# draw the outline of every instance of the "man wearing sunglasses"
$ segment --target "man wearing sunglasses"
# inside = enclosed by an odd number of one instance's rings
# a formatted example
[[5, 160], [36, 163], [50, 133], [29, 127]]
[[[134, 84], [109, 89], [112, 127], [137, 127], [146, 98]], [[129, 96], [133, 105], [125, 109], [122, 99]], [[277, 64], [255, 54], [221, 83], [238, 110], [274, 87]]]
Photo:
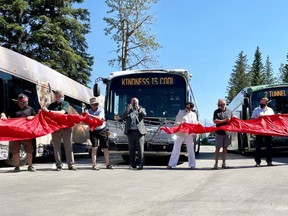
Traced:
[[[179, 133], [176, 133], [176, 138], [174, 143], [173, 148], [167, 168], [170, 169], [174, 168], [177, 164], [179, 159], [181, 147], [181, 145], [185, 142], [187, 148], [188, 154], [188, 166], [192, 169], [194, 169], [196, 165], [195, 155], [194, 148], [194, 134], [189, 134], [181, 132], [177, 132]], [[179, 111], [176, 117], [175, 124], [178, 125], [183, 124], [181, 123], [197, 124], [198, 122], [196, 113], [193, 111], [194, 105], [192, 102], [187, 102], [185, 105], [185, 109], [183, 110], [179, 110]]]
[[[216, 133], [215, 138], [215, 163], [213, 169], [218, 169], [218, 164], [219, 152], [222, 147], [222, 153], [222, 168], [229, 168], [226, 164], [227, 148], [231, 143], [231, 137], [229, 132], [221, 130], [218, 130], [214, 133]], [[213, 117], [213, 121], [216, 125], [216, 127], [219, 127], [228, 124], [228, 123], [232, 117], [232, 113], [231, 110], [227, 109], [226, 104], [226, 100], [224, 99], [219, 99], [217, 104], [218, 108], [214, 112]]]
[[[13, 155], [13, 159], [15, 167], [13, 172], [20, 172], [20, 150], [21, 144], [22, 144], [27, 155], [28, 169], [28, 171], [35, 172], [36, 170], [32, 165], [33, 144], [33, 140], [31, 138], [30, 140], [16, 141], [10, 141], [9, 144], [10, 151]], [[7, 111], [7, 115], [6, 117], [5, 113], [1, 113], [1, 120], [7, 120], [7, 116], [11, 118], [15, 118], [26, 117], [28, 121], [29, 120], [32, 120], [36, 114], [36, 113], [32, 107], [28, 106], [28, 102], [29, 98], [24, 94], [19, 94], [17, 100], [17, 106], [12, 107]]]

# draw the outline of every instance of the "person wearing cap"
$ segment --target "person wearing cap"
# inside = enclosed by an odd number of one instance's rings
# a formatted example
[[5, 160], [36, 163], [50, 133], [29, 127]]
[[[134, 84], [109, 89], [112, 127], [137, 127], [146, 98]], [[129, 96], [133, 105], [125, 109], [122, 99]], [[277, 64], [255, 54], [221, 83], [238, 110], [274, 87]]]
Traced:
[[[261, 147], [264, 146], [266, 147], [266, 161], [268, 166], [273, 166], [272, 161], [272, 146], [271, 141], [272, 143], [272, 137], [270, 136], [256, 135], [255, 146], [255, 160], [256, 164], [255, 167], [260, 167], [261, 161]], [[274, 112], [272, 108], [268, 107], [269, 99], [266, 97], [262, 97], [264, 98], [261, 98], [259, 106], [254, 109], [251, 116], [252, 119], [261, 117], [262, 116], [270, 115], [274, 115]]]
[[[214, 154], [215, 159], [215, 163], [213, 168], [211, 169], [218, 169], [218, 162], [220, 149], [222, 148], [222, 167], [223, 169], [230, 168], [226, 165], [227, 149], [230, 144], [231, 146], [231, 133], [227, 131], [221, 130], [217, 130], [215, 133], [215, 156]], [[227, 125], [233, 116], [232, 111], [227, 108], [226, 100], [224, 99], [218, 99], [218, 104], [217, 102], [218, 109], [215, 110], [213, 114], [213, 121], [216, 125], [216, 127], [221, 127], [219, 126]]]
[[144, 117], [146, 116], [146, 112], [145, 108], [144, 108], [139, 105], [139, 101], [136, 97], [132, 98], [125, 111], [123, 114], [123, 120], [125, 120], [126, 121], [124, 133], [127, 136], [128, 140], [129, 149], [130, 165], [130, 169], [136, 169], [137, 167], [136, 161], [135, 158], [136, 151], [137, 149], [138, 157], [138, 170], [142, 170], [144, 165], [144, 137], [147, 132], [147, 129], [144, 123]]
[[[52, 142], [54, 150], [54, 154], [56, 165], [56, 171], [60, 171], [62, 170], [61, 149], [61, 137], [63, 140], [64, 146], [66, 159], [68, 166], [68, 170], [72, 170], [76, 171], [77, 169], [74, 164], [74, 157], [71, 138], [72, 140], [72, 129], [70, 128], [62, 128], [52, 133]], [[52, 112], [64, 115], [64, 114], [68, 114], [69, 108], [69, 104], [68, 102], [64, 100], [64, 92], [58, 90], [54, 92], [55, 98], [55, 102], [51, 103], [48, 107], [49, 108], [43, 107], [42, 110], [48, 112]]]
[[[196, 166], [195, 154], [194, 149], [194, 135], [196, 134], [189, 134], [181, 132], [177, 132], [179, 133], [176, 133], [176, 138], [174, 143], [173, 148], [168, 164], [167, 168], [170, 169], [175, 168], [178, 162], [180, 154], [181, 147], [183, 142], [185, 142], [187, 148], [188, 156], [188, 164], [189, 168], [194, 169]], [[175, 125], [179, 125], [183, 123], [196, 124], [198, 124], [197, 115], [196, 113], [192, 111], [195, 105], [191, 102], [187, 102], [185, 105], [185, 109], [183, 110], [179, 110], [179, 111], [176, 117], [175, 124]]]
[[[32, 163], [33, 157], [33, 141], [34, 140], [30, 139], [29, 140], [15, 141], [10, 141], [9, 144], [10, 151], [13, 155], [13, 160], [15, 168], [14, 167], [14, 172], [20, 172], [20, 149], [22, 143], [27, 156], [28, 167], [28, 171], [34, 172], [37, 170], [33, 167]], [[17, 106], [11, 107], [7, 112], [7, 116], [6, 115], [5, 113], [1, 113], [1, 120], [6, 121], [8, 115], [8, 117], [13, 118], [27, 117], [27, 120], [32, 120], [36, 114], [35, 110], [32, 107], [28, 106], [28, 103], [29, 99], [27, 95], [23, 94], [19, 94], [17, 100]]]
[[[96, 161], [97, 157], [97, 152], [99, 145], [102, 150], [103, 150], [106, 167], [108, 169], [113, 169], [112, 165], [109, 162], [109, 149], [107, 139], [106, 121], [103, 121], [103, 125], [96, 127], [93, 131], [89, 131], [90, 133], [90, 140], [92, 144], [92, 169], [95, 170], [99, 170], [99, 168]], [[102, 120], [105, 120], [105, 113], [103, 108], [99, 106], [99, 98], [93, 97], [91, 98], [90, 99], [90, 106], [91, 108], [87, 111], [86, 112], [90, 117]]]

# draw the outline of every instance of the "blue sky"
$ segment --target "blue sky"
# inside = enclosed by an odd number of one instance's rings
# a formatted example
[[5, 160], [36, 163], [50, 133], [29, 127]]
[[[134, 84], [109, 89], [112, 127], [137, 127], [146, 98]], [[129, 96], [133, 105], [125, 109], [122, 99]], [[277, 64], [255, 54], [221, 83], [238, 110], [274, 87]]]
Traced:
[[[160, 0], [157, 4], [152, 6], [151, 13], [155, 14], [156, 19], [151, 29], [151, 33], [155, 34], [158, 42], [163, 47], [155, 54], [159, 55], [159, 67], [166, 69], [180, 68], [187, 69], [193, 76], [191, 82], [197, 102], [201, 121], [211, 122], [218, 98], [223, 98], [227, 95], [226, 90], [229, 78], [238, 55], [242, 51], [247, 55], [248, 63], [252, 64], [256, 47], [259, 46], [264, 64], [268, 54], [273, 67], [274, 74], [278, 75], [279, 68], [281, 63], [287, 63], [286, 56], [288, 52], [288, 15], [287, 10], [288, 0], [172, 0]], [[107, 7], [104, 0], [85, 0], [80, 6], [88, 9], [91, 15], [91, 32], [87, 37], [89, 48], [88, 52], [94, 57], [94, 62], [91, 80], [91, 87], [98, 76], [107, 77], [110, 72], [120, 70], [107, 65], [108, 60], [115, 57], [114, 49], [116, 45], [110, 36], [105, 36], [103, 29], [107, 26], [102, 18], [107, 17]]]

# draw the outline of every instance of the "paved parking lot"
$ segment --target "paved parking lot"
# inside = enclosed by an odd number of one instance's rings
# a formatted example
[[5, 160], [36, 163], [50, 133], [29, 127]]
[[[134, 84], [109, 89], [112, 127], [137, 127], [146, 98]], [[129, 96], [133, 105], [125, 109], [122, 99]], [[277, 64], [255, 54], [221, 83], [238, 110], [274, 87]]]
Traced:
[[59, 215], [63, 216], [84, 215], [121, 215], [126, 216], [131, 215], [147, 215], [151, 216], [158, 215], [250, 215], [288, 215], [288, 189], [287, 185], [288, 179], [288, 155], [283, 154], [274, 158], [275, 166], [271, 167], [264, 166], [259, 168], [254, 168], [254, 161], [252, 156], [245, 157], [237, 154], [228, 154], [228, 165], [232, 167], [228, 169], [210, 170], [213, 165], [213, 146], [203, 146], [200, 153], [197, 157], [197, 170], [189, 170], [186, 161], [180, 163], [176, 169], [166, 170], [167, 158], [149, 159], [143, 171], [128, 169], [128, 164], [122, 161], [121, 157], [111, 154], [111, 161], [116, 169], [112, 170], [105, 169], [102, 156], [99, 159], [100, 171], [91, 170], [91, 160], [87, 157], [76, 157], [78, 171], [72, 171], [64, 170], [60, 172], [53, 171], [54, 166], [53, 161], [36, 162], [34, 167], [38, 170], [35, 174], [26, 171], [27, 167], [22, 167], [23, 171], [19, 173], [13, 173], [11, 167], [0, 167], [0, 191], [1, 215], [39, 215], [44, 216]]

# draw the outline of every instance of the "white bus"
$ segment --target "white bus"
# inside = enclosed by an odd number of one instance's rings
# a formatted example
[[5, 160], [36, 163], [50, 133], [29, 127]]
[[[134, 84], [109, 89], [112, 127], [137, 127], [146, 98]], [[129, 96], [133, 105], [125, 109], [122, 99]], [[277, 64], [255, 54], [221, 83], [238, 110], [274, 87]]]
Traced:
[[[92, 97], [92, 90], [54, 70], [34, 60], [0, 46], [0, 112], [4, 112], [16, 103], [18, 94], [23, 93], [29, 97], [29, 104], [36, 112], [44, 106], [46, 106], [53, 102], [53, 91], [58, 90], [62, 90], [65, 95], [65, 100], [70, 103], [70, 113], [81, 113], [85, 106], [89, 101], [90, 97]], [[91, 146], [87, 140], [89, 134], [89, 130], [88, 126], [79, 124], [73, 127], [73, 135], [72, 140], [74, 144], [73, 149], [75, 153], [88, 152]], [[51, 141], [51, 135], [48, 135], [34, 139], [34, 157], [47, 156], [53, 155], [53, 148], [50, 143]], [[5, 162], [10, 163], [11, 161], [11, 155], [9, 154], [8, 141], [0, 141], [0, 160], [5, 160]], [[22, 164], [24, 164], [26, 155], [25, 152], [21, 151], [21, 158]]]
[[[195, 104], [195, 110], [198, 114], [197, 106], [190, 83], [192, 75], [185, 70], [179, 69], [173, 70], [139, 70], [112, 72], [108, 78], [98, 78], [94, 87], [94, 96], [100, 95], [100, 90], [98, 81], [102, 81], [106, 85], [105, 104], [104, 106], [107, 123], [107, 127], [110, 132], [109, 141], [110, 152], [122, 154], [123, 160], [128, 160], [128, 141], [123, 132], [125, 125], [121, 117], [132, 97], [137, 97], [141, 106], [145, 108], [147, 115], [145, 118], [145, 122], [148, 132], [145, 136], [145, 155], [169, 155], [173, 149], [174, 137], [160, 130], [161, 125], [172, 126], [179, 110], [184, 108], [186, 102], [190, 101]], [[186, 155], [186, 145], [182, 145], [181, 153]], [[197, 154], [199, 151], [199, 146], [195, 150]]]
[[[268, 105], [270, 107], [274, 110], [275, 114], [279, 113], [284, 114], [288, 114], [288, 84], [287, 83], [283, 84], [276, 84], [255, 86], [247, 87], [241, 90], [233, 100], [229, 103], [228, 107], [233, 113], [233, 115], [240, 119], [246, 120], [251, 118], [252, 113], [255, 108], [259, 106], [260, 99], [264, 97], [268, 97], [270, 101]], [[255, 150], [254, 141], [255, 143], [255, 135], [248, 134], [244, 133], [240, 133], [232, 132], [232, 145], [228, 149], [233, 151], [237, 151], [243, 154], [250, 152]], [[288, 149], [288, 137], [272, 137], [272, 146], [274, 150], [280, 150]]]

